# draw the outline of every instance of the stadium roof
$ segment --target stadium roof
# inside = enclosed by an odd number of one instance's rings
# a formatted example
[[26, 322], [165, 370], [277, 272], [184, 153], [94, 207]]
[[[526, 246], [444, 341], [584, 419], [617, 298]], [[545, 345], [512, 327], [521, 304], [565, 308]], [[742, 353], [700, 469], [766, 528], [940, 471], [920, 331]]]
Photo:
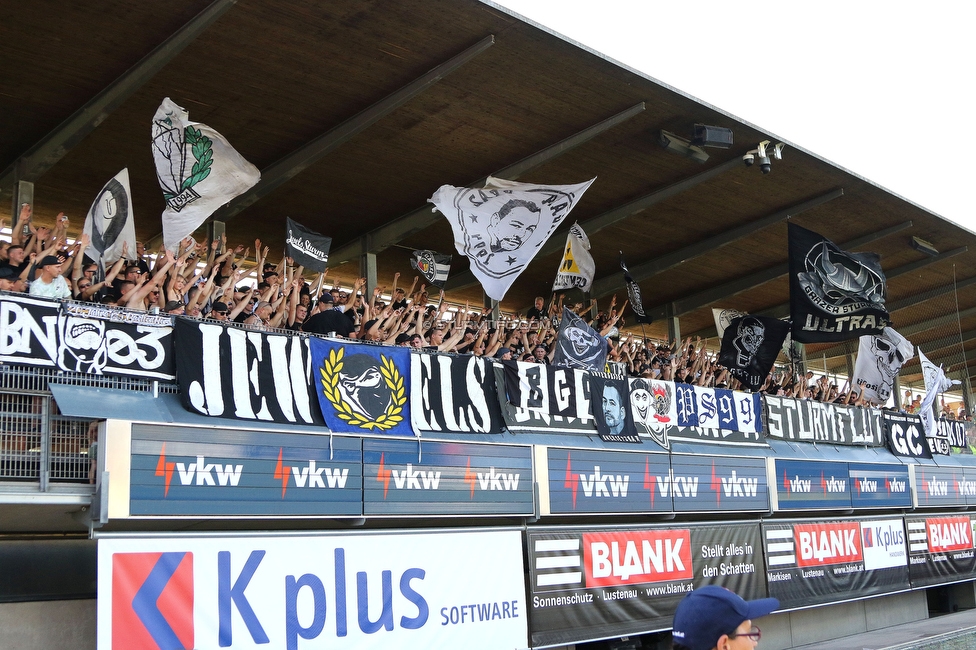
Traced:
[[[286, 215], [333, 238], [332, 274], [348, 282], [360, 274], [361, 253], [375, 253], [379, 282], [388, 285], [397, 270], [408, 276], [410, 251], [416, 248], [453, 251], [451, 230], [426, 201], [441, 184], [470, 185], [490, 175], [533, 182], [572, 183], [597, 178], [569, 219], [508, 293], [502, 307], [525, 310], [535, 295], [548, 295], [567, 229], [575, 219], [589, 235], [597, 268], [596, 297], [623, 292], [619, 251], [641, 284], [645, 305], [659, 318], [647, 335], [666, 337], [665, 314], [679, 315], [682, 334], [713, 335], [711, 307], [784, 315], [788, 299], [786, 217], [847, 247], [881, 253], [895, 326], [952, 370], [976, 365], [976, 235], [791, 143], [766, 176], [741, 161], [760, 141], [781, 139], [490, 4], [476, 0], [317, 1], [313, 0], [173, 0], [164, 6], [131, 0], [104, 3], [11, 3], [2, 15], [4, 92], [0, 94], [0, 215], [9, 219], [11, 189], [16, 178], [34, 182], [36, 221], [46, 223], [62, 209], [72, 218], [72, 233], [77, 233], [96, 191], [124, 166], [130, 170], [138, 236], [147, 242], [159, 234], [163, 199], [156, 180], [150, 150], [151, 117], [167, 95], [190, 112], [190, 119], [213, 126], [264, 173], [259, 186], [215, 215], [226, 223], [230, 242], [253, 246], [255, 236], [274, 247], [282, 240]], [[688, 139], [696, 122], [731, 128], [735, 145], [729, 150], [709, 148], [706, 162], [666, 150], [659, 142], [663, 130]], [[480, 305], [483, 293], [456, 254], [449, 294]], [[807, 346], [812, 366], [844, 367], [844, 345]], [[910, 247], [913, 235], [930, 242], [940, 254], [932, 257]], [[918, 362], [905, 368], [902, 381], [919, 381]]]

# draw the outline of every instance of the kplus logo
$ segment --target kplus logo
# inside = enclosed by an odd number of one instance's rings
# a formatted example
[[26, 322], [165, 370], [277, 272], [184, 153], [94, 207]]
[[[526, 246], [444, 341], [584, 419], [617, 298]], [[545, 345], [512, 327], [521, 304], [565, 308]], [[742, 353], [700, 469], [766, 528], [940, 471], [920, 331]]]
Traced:
[[115, 553], [112, 560], [112, 650], [149, 650], [194, 648], [193, 603], [193, 554], [189, 552], [166, 552], [162, 553]]

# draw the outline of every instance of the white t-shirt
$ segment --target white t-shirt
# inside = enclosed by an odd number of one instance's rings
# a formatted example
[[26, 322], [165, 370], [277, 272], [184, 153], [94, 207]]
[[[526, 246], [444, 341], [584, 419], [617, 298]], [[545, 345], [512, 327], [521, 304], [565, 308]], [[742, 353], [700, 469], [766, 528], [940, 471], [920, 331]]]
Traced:
[[50, 283], [46, 283], [39, 277], [30, 284], [29, 291], [29, 295], [37, 297], [43, 297], [56, 299], [71, 298], [71, 291], [64, 277], [59, 275]]

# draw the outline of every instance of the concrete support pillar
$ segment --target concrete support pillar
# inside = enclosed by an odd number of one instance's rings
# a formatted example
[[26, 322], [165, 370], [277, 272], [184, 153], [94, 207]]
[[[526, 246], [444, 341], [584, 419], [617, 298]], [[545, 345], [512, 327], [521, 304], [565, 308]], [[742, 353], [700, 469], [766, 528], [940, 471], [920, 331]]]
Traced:
[[11, 229], [15, 226], [23, 203], [34, 205], [34, 183], [26, 181], [15, 181], [13, 186], [11, 216]]
[[902, 405], [902, 394], [900, 380], [900, 376], [896, 375], [893, 382], [893, 387], [894, 405], [897, 411], [910, 405]]
[[669, 339], [675, 341], [677, 346], [681, 346], [681, 336], [680, 325], [678, 316], [674, 314], [673, 305], [674, 304], [670, 303], [666, 306], [666, 320], [668, 331], [668, 335]]
[[[208, 228], [208, 237], [210, 242], [216, 241], [220, 241], [226, 230], [226, 226], [223, 221], [209, 221]], [[222, 246], [218, 250], [218, 255], [222, 254], [225, 252]]]
[[[364, 297], [371, 296], [373, 290], [377, 285], [376, 253], [367, 252], [360, 257], [360, 277], [366, 278], [366, 286], [364, 289]], [[368, 302], [368, 298], [364, 299]]]

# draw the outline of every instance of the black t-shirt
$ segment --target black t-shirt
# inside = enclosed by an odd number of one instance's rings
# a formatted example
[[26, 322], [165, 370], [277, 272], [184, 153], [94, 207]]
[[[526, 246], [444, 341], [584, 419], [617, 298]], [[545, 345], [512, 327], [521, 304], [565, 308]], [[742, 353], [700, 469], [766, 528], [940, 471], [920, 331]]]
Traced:
[[307, 320], [302, 329], [306, 332], [321, 334], [325, 335], [334, 332], [339, 336], [348, 337], [355, 327], [352, 321], [342, 313], [333, 308], [316, 314]]

